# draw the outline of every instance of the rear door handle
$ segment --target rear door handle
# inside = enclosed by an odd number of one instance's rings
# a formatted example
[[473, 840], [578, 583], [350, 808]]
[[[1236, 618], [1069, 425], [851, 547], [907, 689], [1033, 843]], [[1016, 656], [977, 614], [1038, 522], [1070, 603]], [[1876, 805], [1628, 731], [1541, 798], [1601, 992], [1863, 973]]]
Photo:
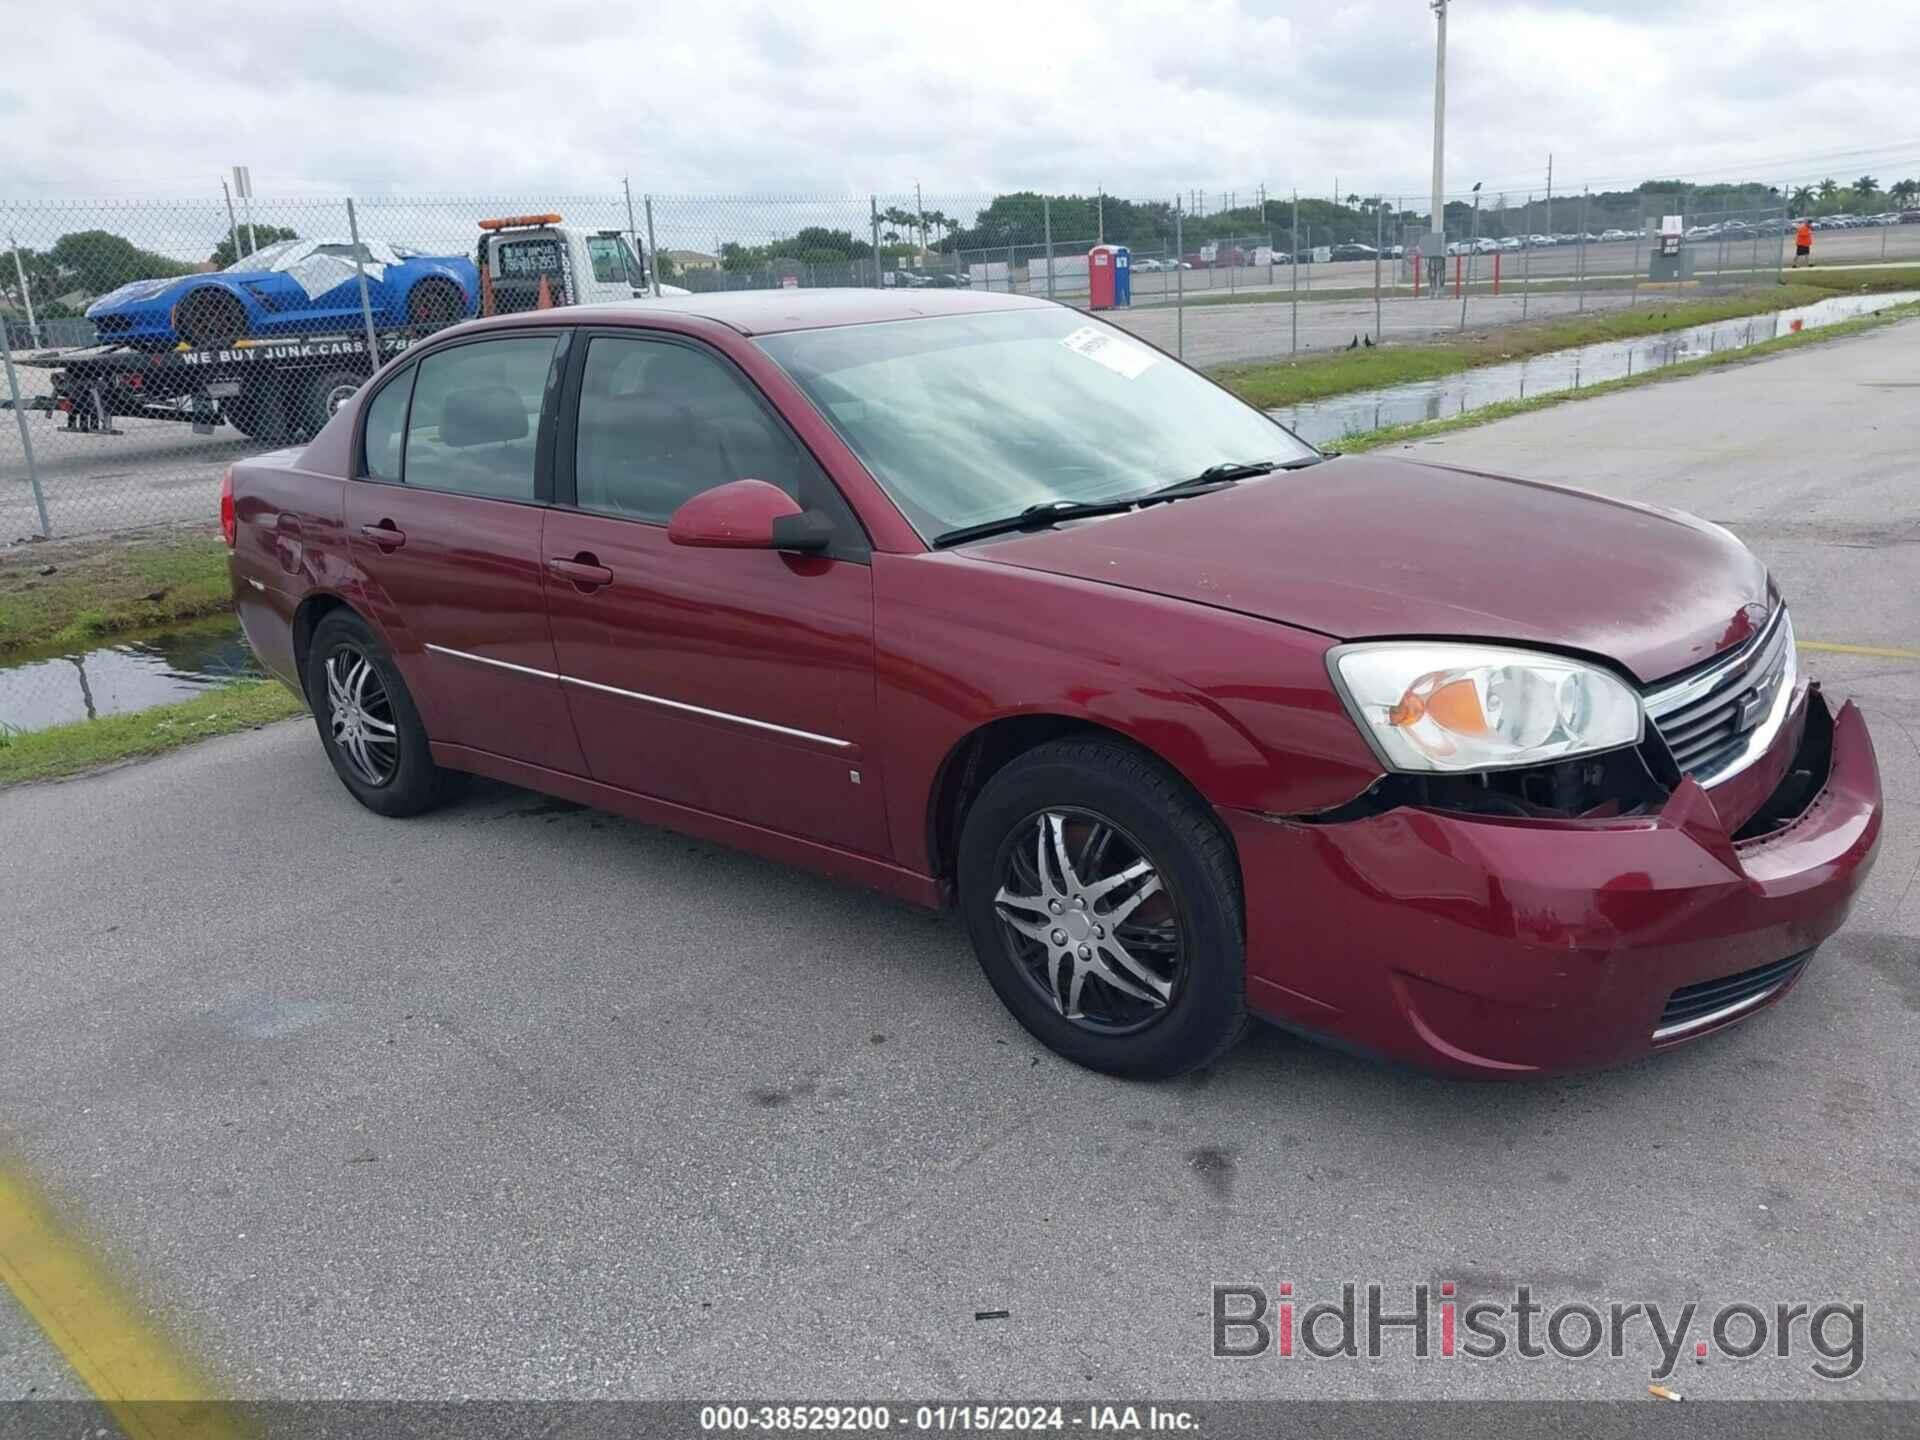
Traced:
[[610, 584], [614, 577], [610, 569], [597, 563], [596, 557], [583, 553], [573, 558], [553, 557], [548, 560], [548, 568], [556, 576], [564, 579], [585, 590], [591, 590]]
[[383, 550], [398, 549], [406, 543], [406, 535], [388, 520], [377, 524], [366, 524], [361, 526], [361, 533], [372, 541]]

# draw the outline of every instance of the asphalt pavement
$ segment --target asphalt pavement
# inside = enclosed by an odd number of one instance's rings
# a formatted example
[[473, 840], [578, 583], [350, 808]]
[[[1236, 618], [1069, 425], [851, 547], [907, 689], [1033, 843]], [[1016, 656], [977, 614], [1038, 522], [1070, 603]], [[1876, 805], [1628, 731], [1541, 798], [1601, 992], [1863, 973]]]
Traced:
[[[1262, 1029], [1213, 1069], [1172, 1084], [1126, 1084], [1075, 1069], [1030, 1041], [991, 996], [954, 921], [668, 833], [498, 786], [414, 822], [381, 821], [349, 800], [305, 723], [291, 722], [90, 777], [0, 794], [7, 896], [0, 1036], [0, 1166], [29, 1176], [158, 1328], [226, 1393], [250, 1396], [1174, 1396], [1644, 1398], [1659, 1346], [1640, 1328], [1620, 1358], [1415, 1359], [1398, 1331], [1381, 1359], [1212, 1358], [1211, 1285], [1291, 1283], [1301, 1307], [1377, 1281], [1406, 1308], [1416, 1284], [1455, 1284], [1457, 1298], [1612, 1304], [1698, 1305], [1694, 1336], [1728, 1303], [1861, 1304], [1862, 1365], [1850, 1380], [1819, 1379], [1812, 1351], [1680, 1362], [1667, 1383], [1688, 1397], [1920, 1397], [1920, 1328], [1907, 1304], [1920, 1281], [1920, 887], [1920, 498], [1910, 482], [1920, 435], [1920, 322], [1523, 417], [1421, 444], [1415, 452], [1682, 506], [1733, 526], [1776, 569], [1803, 640], [1910, 654], [1804, 653], [1833, 695], [1859, 700], [1877, 737], [1888, 804], [1884, 848], [1855, 915], [1786, 1001], [1733, 1031], [1619, 1070], [1544, 1083], [1469, 1085], [1400, 1072]], [[0, 1291], [0, 1374], [73, 1387], [33, 1328]], [[1525, 555], [1461, 555], [1491, 582]]]

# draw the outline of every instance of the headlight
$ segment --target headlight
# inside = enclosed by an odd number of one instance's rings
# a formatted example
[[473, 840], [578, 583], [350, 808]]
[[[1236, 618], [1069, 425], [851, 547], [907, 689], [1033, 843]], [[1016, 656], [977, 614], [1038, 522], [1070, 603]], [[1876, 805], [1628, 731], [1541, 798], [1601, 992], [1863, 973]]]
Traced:
[[1329, 655], [1329, 667], [1347, 707], [1376, 752], [1390, 769], [1419, 772], [1456, 772], [1530, 765], [1637, 743], [1643, 733], [1643, 712], [1638, 695], [1615, 675], [1578, 662], [1539, 652], [1466, 644], [1383, 642], [1336, 647]]

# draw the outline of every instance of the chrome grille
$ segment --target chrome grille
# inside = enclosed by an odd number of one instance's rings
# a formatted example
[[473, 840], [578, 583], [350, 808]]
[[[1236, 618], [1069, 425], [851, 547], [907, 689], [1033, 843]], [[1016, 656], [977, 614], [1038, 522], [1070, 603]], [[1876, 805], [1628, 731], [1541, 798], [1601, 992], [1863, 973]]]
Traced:
[[1784, 605], [1778, 606], [1762, 631], [1730, 655], [1681, 680], [1648, 694], [1645, 711], [1668, 746], [1679, 769], [1709, 787], [1738, 773], [1767, 748], [1783, 723], [1795, 681], [1796, 658], [1792, 627]]
[[1665, 1006], [1653, 1038], [1656, 1042], [1671, 1039], [1723, 1022], [1760, 1005], [1791, 984], [1814, 954], [1810, 949], [1744, 972], [1684, 986], [1673, 992]]

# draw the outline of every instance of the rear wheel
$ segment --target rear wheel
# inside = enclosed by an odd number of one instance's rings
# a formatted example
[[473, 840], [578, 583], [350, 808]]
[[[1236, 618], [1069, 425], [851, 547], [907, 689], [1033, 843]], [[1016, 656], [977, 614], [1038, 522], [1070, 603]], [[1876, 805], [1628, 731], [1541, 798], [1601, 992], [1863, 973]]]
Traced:
[[959, 850], [959, 900], [977, 955], [997, 994], [1027, 1029], [1059, 1054], [1095, 1070], [1140, 1077], [1168, 1077], [1203, 1065], [1231, 1046], [1245, 1026], [1242, 908], [1237, 866], [1225, 835], [1191, 788], [1151, 757], [1122, 742], [1101, 739], [1052, 741], [1010, 763], [990, 780], [967, 815]]
[[174, 327], [178, 336], [190, 346], [203, 347], [227, 345], [245, 335], [248, 329], [247, 315], [240, 301], [229, 292], [211, 287], [203, 287], [188, 292], [175, 306]]
[[428, 278], [415, 285], [408, 295], [407, 310], [408, 324], [424, 331], [436, 330], [458, 322], [465, 315], [465, 299], [457, 286], [442, 278]]
[[241, 394], [221, 402], [222, 415], [236, 429], [249, 438], [265, 444], [284, 444], [294, 439], [294, 428], [282, 385], [267, 379], [252, 379], [242, 383]]
[[307, 662], [306, 690], [323, 746], [345, 787], [367, 808], [390, 818], [414, 815], [443, 803], [464, 786], [465, 775], [433, 764], [419, 715], [393, 661], [362, 618], [342, 608], [326, 615], [315, 629]]
[[355, 371], [343, 369], [316, 374], [304, 386], [301, 404], [303, 430], [309, 436], [317, 433], [332, 417], [337, 410], [356, 393], [366, 378]]

